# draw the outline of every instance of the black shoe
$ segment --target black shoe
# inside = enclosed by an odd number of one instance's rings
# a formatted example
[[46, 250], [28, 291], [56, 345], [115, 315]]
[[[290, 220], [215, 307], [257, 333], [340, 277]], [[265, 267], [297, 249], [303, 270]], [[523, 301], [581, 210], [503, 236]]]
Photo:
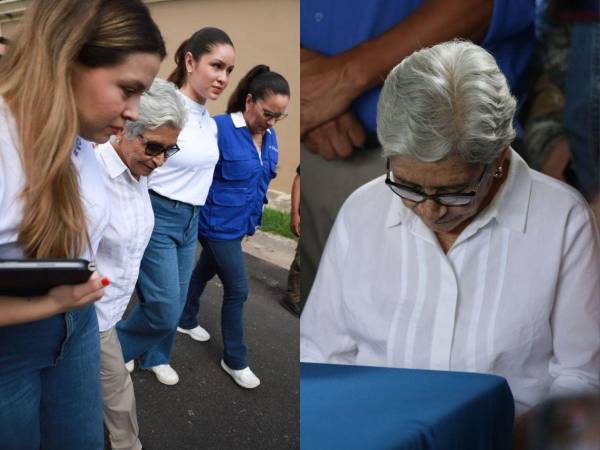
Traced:
[[285, 298], [281, 299], [279, 303], [287, 310], [295, 316], [300, 318], [301, 310], [299, 304], [290, 302], [290, 301]]

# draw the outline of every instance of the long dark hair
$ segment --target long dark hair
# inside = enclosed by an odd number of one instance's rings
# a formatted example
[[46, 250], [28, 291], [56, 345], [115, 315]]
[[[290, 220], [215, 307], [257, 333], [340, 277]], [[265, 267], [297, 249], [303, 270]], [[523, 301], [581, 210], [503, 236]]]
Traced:
[[287, 80], [280, 74], [270, 70], [269, 66], [265, 65], [257, 65], [248, 71], [248, 73], [241, 79], [236, 88], [230, 97], [227, 106], [227, 113], [241, 112], [245, 111], [245, 101], [248, 94], [252, 96], [253, 101], [259, 100], [264, 100], [268, 95], [277, 94], [290, 97], [290, 89]]
[[220, 29], [213, 27], [206, 27], [197, 31], [188, 39], [182, 42], [176, 52], [174, 58], [176, 67], [168, 77], [168, 81], [172, 82], [181, 88], [185, 82], [187, 77], [187, 73], [185, 59], [185, 55], [189, 52], [193, 55], [194, 61], [198, 61], [203, 54], [209, 53], [215, 46], [223, 44], [233, 47], [233, 43], [227, 33]]

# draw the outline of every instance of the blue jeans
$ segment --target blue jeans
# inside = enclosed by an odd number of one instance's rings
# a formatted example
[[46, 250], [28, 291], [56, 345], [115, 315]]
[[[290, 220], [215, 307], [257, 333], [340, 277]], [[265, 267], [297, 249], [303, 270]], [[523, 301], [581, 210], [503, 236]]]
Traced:
[[99, 335], [96, 314], [93, 306], [88, 306], [83, 309], [53, 316], [47, 319], [14, 326], [0, 327], [0, 449], [11, 449], [102, 450], [103, 444], [102, 404], [100, 385]]
[[591, 199], [600, 190], [600, 23], [594, 22], [587, 23], [574, 23], [571, 28], [571, 41], [565, 88], [566, 100], [563, 115], [563, 121], [568, 135], [571, 154], [572, 167], [576, 177], [574, 183], [587, 199]]
[[147, 368], [163, 364], [168, 364], [176, 330], [187, 295], [190, 277], [194, 262], [196, 244], [198, 207], [151, 194], [151, 198], [155, 219], [154, 229], [141, 263], [137, 289], [140, 300], [132, 310], [126, 320], [121, 321], [116, 326], [125, 362], [136, 358], [140, 358], [140, 367]]
[[221, 325], [224, 348], [224, 361], [231, 368], [235, 370], [243, 369], [248, 366], [246, 359], [246, 348], [243, 335], [243, 307], [248, 295], [248, 285], [240, 239], [228, 241], [212, 241], [200, 237], [199, 240], [202, 246], [202, 253], [192, 275], [186, 304], [178, 326], [187, 329], [192, 329], [198, 325], [197, 317], [200, 303], [200, 298], [209, 280], [218, 275], [222, 282], [224, 291], [221, 315]]

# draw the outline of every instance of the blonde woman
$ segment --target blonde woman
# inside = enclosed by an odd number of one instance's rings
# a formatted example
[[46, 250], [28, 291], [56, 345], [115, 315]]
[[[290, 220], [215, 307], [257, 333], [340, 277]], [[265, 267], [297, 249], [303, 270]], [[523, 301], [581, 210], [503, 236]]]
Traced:
[[[108, 209], [103, 182], [90, 142], [105, 142], [109, 136], [121, 130], [126, 120], [135, 120], [138, 115], [140, 96], [150, 85], [165, 54], [163, 40], [146, 7], [138, 0], [39, 0], [31, 2], [18, 35], [11, 41], [11, 48], [0, 64], [0, 258], [64, 258], [83, 257], [92, 260], [107, 220]], [[59, 287], [42, 296], [30, 298], [0, 297], [0, 433], [2, 448], [103, 449], [102, 415], [99, 375], [99, 344], [97, 319], [91, 303], [101, 297], [108, 280], [95, 277], [85, 284]]]

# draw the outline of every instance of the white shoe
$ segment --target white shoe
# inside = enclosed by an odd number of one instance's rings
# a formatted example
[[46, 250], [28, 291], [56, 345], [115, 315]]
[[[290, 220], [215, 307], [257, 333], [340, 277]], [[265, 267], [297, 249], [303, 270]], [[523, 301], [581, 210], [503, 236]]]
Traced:
[[127, 362], [126, 361], [125, 366], [126, 368], [129, 373], [131, 373], [134, 371], [135, 365], [135, 361], [133, 360], [131, 360]]
[[198, 325], [192, 329], [185, 329], [177, 326], [177, 331], [181, 333], [189, 335], [193, 339], [197, 341], [204, 342], [210, 340], [210, 335], [205, 329]]
[[166, 385], [174, 385], [178, 383], [179, 379], [178, 375], [174, 369], [168, 364], [164, 364], [160, 365], [154, 366], [147, 369], [153, 371], [156, 376], [158, 381]]
[[247, 389], [255, 388], [260, 385], [260, 381], [251, 370], [249, 367], [239, 370], [234, 370], [228, 367], [224, 360], [221, 360], [221, 366], [225, 372], [229, 374], [238, 385]]

